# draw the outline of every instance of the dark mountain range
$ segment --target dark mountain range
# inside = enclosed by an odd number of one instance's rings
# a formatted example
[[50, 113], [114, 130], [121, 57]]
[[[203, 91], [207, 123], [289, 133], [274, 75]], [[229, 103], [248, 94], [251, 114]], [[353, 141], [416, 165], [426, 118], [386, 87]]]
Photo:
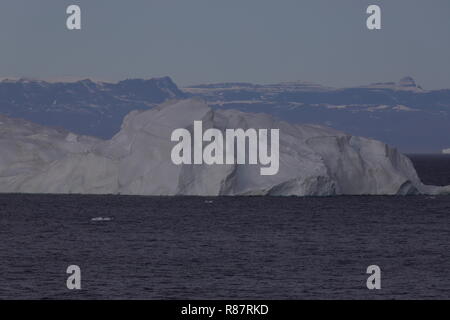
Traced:
[[123, 117], [131, 111], [137, 109], [148, 109], [169, 99], [177, 99], [184, 98], [185, 94], [176, 86], [169, 77], [146, 80], [137, 79], [127, 80], [116, 83], [94, 82], [90, 80], [84, 80], [76, 82], [56, 83], [23, 79], [17, 81], [7, 80], [0, 82], [0, 113], [7, 116], [26, 119], [44, 125], [61, 127], [76, 133], [91, 135], [105, 138], [109, 138], [119, 130]]
[[108, 138], [118, 132], [124, 116], [134, 109], [147, 109], [170, 99], [180, 99], [192, 96], [202, 97], [214, 108], [236, 109], [248, 112], [265, 112], [291, 122], [323, 124], [356, 135], [375, 138], [397, 147], [402, 151], [411, 153], [436, 152], [450, 147], [450, 90], [426, 90], [417, 85], [411, 77], [404, 78], [398, 82], [378, 83], [370, 85], [350, 88], [331, 88], [304, 82], [290, 82], [277, 84], [261, 85], [246, 83], [223, 83], [196, 85], [180, 90], [169, 77], [146, 80], [136, 79], [121, 81], [117, 83], [95, 82], [88, 80], [75, 82], [55, 83], [22, 79], [17, 81], [7, 80], [0, 82], [0, 113], [7, 116], [26, 119], [46, 126], [59, 126], [76, 133]]
[[422, 88], [410, 77], [405, 77], [398, 82], [378, 83], [366, 86], [336, 89], [302, 82], [293, 82], [269, 85], [255, 85], [247, 83], [229, 83], [200, 85], [184, 88], [187, 93], [204, 97], [211, 105], [220, 108], [238, 109], [249, 112], [267, 112], [287, 121], [306, 123], [315, 123], [333, 127], [351, 134], [375, 138], [400, 148], [403, 152], [420, 153], [427, 152], [432, 153], [450, 147], [450, 90], [439, 90], [427, 91]]

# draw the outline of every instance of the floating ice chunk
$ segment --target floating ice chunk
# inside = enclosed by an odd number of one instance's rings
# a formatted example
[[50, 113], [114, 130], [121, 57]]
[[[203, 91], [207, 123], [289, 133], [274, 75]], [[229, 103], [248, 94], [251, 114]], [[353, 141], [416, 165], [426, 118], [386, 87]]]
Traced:
[[110, 217], [94, 217], [96, 218], [92, 218], [91, 221], [98, 222], [102, 222], [111, 221], [114, 219]]

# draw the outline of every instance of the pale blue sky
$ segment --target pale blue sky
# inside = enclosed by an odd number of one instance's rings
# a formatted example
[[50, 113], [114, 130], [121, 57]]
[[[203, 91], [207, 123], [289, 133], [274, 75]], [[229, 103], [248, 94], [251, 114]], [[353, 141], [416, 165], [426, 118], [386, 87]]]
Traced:
[[[78, 0], [0, 0], [0, 77], [28, 77], [54, 79], [70, 77], [115, 80], [133, 77], [171, 76], [181, 86], [206, 82], [245, 81], [260, 83], [299, 80], [310, 81], [333, 86], [346, 86], [393, 80], [411, 74], [425, 89], [450, 87], [450, 1], [446, 0], [304, 0]], [[383, 29], [376, 32], [365, 29], [366, 9], [369, 4], [379, 4], [383, 11]], [[70, 4], [79, 4], [82, 9], [83, 31], [68, 31], [65, 26], [66, 8]]]

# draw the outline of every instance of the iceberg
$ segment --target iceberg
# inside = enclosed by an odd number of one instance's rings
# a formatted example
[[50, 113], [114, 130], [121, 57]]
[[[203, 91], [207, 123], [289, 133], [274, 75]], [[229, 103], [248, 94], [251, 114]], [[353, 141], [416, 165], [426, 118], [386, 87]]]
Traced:
[[444, 154], [450, 154], [450, 148], [446, 149], [443, 149], [442, 152]]
[[[278, 120], [266, 114], [246, 113], [234, 110], [218, 110], [210, 108], [202, 99], [172, 100], [147, 111], [133, 111], [126, 116], [118, 133], [109, 140], [103, 140], [37, 125], [21, 120], [0, 117], [0, 193], [58, 193], [147, 195], [190, 195], [209, 196], [230, 195], [311, 196], [441, 194], [450, 193], [450, 186], [444, 187], [426, 186], [420, 180], [410, 160], [395, 149], [379, 141], [350, 135], [323, 126], [303, 124], [292, 124]], [[279, 172], [271, 176], [260, 176], [259, 167], [251, 164], [187, 164], [175, 165], [171, 160], [171, 151], [175, 143], [171, 139], [172, 132], [182, 127], [192, 132], [194, 121], [202, 121], [204, 128], [215, 128], [223, 132], [227, 129], [279, 129]]]

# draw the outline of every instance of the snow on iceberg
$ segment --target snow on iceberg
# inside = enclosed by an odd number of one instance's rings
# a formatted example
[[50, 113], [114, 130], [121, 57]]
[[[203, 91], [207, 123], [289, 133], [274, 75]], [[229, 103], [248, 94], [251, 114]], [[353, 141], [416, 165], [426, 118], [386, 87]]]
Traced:
[[[190, 99], [169, 102], [147, 111], [134, 111], [127, 115], [119, 132], [111, 140], [105, 141], [39, 126], [19, 120], [0, 117], [0, 192], [39, 193], [121, 194], [138, 195], [201, 195], [205, 196], [226, 195], [319, 196], [344, 195], [382, 195], [431, 194], [450, 193], [450, 187], [425, 186], [421, 183], [410, 160], [392, 148], [379, 141], [353, 136], [325, 127], [313, 125], [297, 125], [279, 121], [266, 114], [253, 114], [232, 110], [214, 110], [201, 100]], [[258, 165], [174, 165], [171, 160], [171, 151], [175, 143], [170, 140], [173, 129], [184, 128], [191, 131], [195, 120], [202, 121], [205, 128], [216, 128], [222, 131], [235, 128], [280, 129], [279, 172], [272, 176], [261, 176]]]

